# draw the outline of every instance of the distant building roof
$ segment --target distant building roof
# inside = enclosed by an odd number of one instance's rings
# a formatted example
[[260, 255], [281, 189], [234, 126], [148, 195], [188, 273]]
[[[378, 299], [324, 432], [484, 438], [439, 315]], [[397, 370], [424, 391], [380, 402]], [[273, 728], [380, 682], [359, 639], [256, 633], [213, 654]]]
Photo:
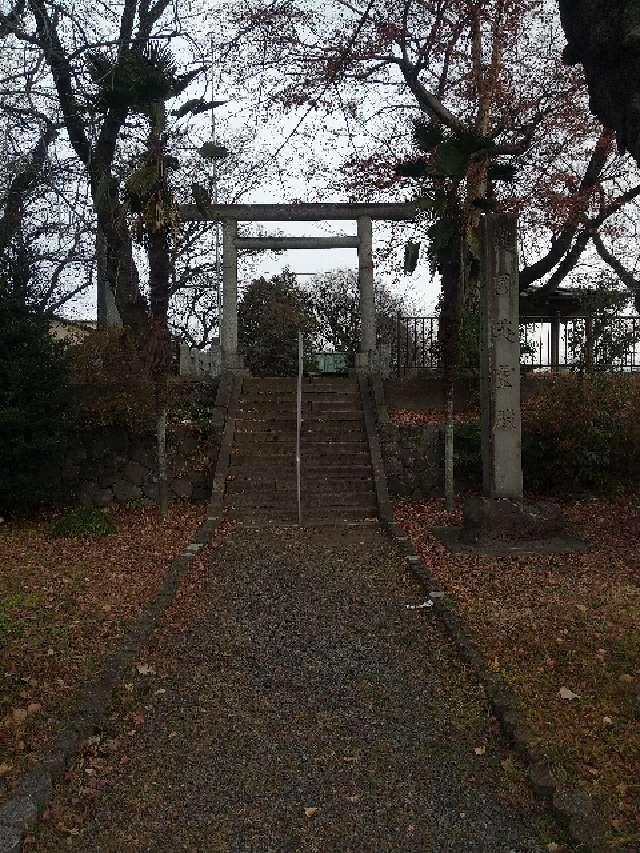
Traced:
[[66, 318], [55, 314], [50, 321], [49, 328], [50, 334], [58, 340], [77, 341], [81, 340], [97, 328], [96, 320], [74, 319]]

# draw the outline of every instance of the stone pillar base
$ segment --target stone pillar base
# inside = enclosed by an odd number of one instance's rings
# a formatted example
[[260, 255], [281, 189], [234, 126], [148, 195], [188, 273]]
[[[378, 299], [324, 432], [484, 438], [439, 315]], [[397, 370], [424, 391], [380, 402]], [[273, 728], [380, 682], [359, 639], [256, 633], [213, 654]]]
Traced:
[[460, 533], [460, 541], [470, 545], [487, 544], [507, 541], [515, 543], [556, 537], [564, 532], [565, 527], [559, 505], [552, 503], [530, 503], [520, 499], [474, 497], [465, 500], [463, 527]]

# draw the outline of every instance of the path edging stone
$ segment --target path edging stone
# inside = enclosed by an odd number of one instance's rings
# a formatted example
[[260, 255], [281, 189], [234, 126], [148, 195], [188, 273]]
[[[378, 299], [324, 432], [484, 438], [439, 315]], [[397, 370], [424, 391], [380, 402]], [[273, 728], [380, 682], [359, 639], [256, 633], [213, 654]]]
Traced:
[[373, 383], [373, 377], [369, 377], [364, 371], [359, 371], [357, 375], [369, 447], [379, 518], [382, 524], [390, 524], [393, 520], [393, 514], [390, 501], [377, 427], [376, 416], [376, 409], [373, 402], [369, 382]]
[[[61, 780], [74, 757], [78, 753], [82, 739], [98, 728], [112, 706], [117, 689], [124, 680], [143, 644], [147, 641], [174, 597], [180, 581], [201, 549], [212, 540], [222, 519], [220, 514], [221, 500], [216, 493], [215, 482], [207, 517], [192, 537], [191, 541], [171, 563], [160, 590], [136, 620], [128, 627], [118, 650], [108, 655], [102, 663], [100, 672], [85, 687], [71, 714], [69, 721], [62, 727], [51, 748], [34, 768], [22, 776], [12, 797], [0, 807], [0, 853], [20, 853], [24, 838], [33, 828], [53, 797], [55, 786]], [[230, 429], [233, 436], [233, 423], [242, 379], [231, 375], [221, 382], [216, 399], [217, 416], [225, 419], [223, 441]], [[221, 475], [224, 488], [228, 458], [221, 444], [215, 476]]]

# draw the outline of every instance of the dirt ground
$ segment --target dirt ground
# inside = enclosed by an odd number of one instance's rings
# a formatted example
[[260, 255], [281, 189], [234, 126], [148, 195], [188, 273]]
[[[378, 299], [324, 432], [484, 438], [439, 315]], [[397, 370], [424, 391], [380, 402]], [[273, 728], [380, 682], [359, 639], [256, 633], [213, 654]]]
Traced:
[[179, 501], [171, 506], [168, 517], [160, 524], [155, 507], [114, 508], [110, 515], [118, 528], [116, 533], [96, 539], [51, 538], [49, 521], [0, 524], [0, 659], [2, 666], [0, 689], [0, 800], [10, 796], [16, 779], [39, 761], [82, 689], [105, 655], [116, 650], [126, 626], [156, 594], [171, 561], [189, 541], [205, 510]]
[[449, 515], [440, 499], [418, 502], [398, 501], [395, 507], [396, 517], [410, 535], [428, 567], [458, 603], [462, 613], [491, 664], [507, 678], [521, 702], [529, 720], [555, 764], [579, 778], [592, 793], [604, 824], [610, 827], [611, 849], [640, 850], [640, 502], [637, 497], [617, 500], [591, 499], [564, 503], [563, 510], [569, 525], [590, 544], [586, 553], [559, 555], [527, 555], [500, 558], [474, 555], [452, 555], [431, 535], [431, 527], [461, 523], [461, 510]]

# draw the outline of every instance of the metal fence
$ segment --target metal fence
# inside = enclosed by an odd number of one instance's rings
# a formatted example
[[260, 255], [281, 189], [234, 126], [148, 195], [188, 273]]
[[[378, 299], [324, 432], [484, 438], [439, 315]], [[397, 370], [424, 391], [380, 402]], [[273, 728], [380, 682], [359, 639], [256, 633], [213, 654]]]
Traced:
[[[566, 318], [543, 316], [530, 316], [521, 318], [520, 326], [521, 340], [521, 365], [535, 370], [616, 370], [624, 372], [640, 371], [640, 316], [603, 315]], [[437, 316], [397, 316], [395, 341], [392, 352], [392, 362], [398, 376], [416, 369], [437, 369], [440, 365], [438, 338], [439, 321]]]

